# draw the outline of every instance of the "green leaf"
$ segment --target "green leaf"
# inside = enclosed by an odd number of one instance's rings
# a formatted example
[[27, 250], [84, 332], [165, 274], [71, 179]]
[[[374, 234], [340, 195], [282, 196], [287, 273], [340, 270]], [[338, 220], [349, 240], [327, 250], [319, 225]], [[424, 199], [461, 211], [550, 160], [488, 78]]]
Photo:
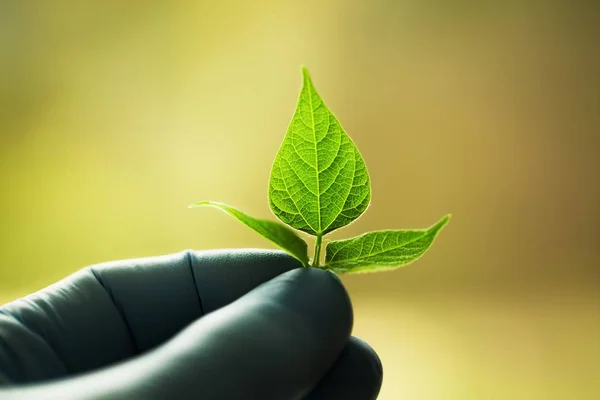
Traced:
[[332, 241], [326, 246], [326, 258], [325, 267], [341, 273], [347, 273], [370, 272], [394, 269], [408, 264], [422, 256], [429, 248], [437, 235], [450, 219], [450, 215], [446, 215], [439, 221], [428, 229], [418, 230], [385, 230], [366, 233], [356, 237], [344, 240]]
[[305, 241], [301, 238], [291, 229], [279, 223], [271, 221], [258, 219], [251, 217], [237, 209], [222, 203], [207, 201], [202, 201], [189, 206], [190, 208], [208, 206], [217, 208], [234, 217], [247, 226], [251, 228], [267, 239], [280, 247], [291, 255], [298, 259], [305, 267], [309, 264], [307, 245]]
[[318, 94], [312, 82], [307, 69], [303, 68], [303, 86], [300, 93], [296, 110], [293, 116], [285, 137], [272, 166], [269, 188], [269, 200], [272, 211], [280, 220], [294, 228], [316, 236], [320, 236], [346, 225], [358, 218], [368, 207], [370, 200], [370, 181], [365, 164], [357, 148]]

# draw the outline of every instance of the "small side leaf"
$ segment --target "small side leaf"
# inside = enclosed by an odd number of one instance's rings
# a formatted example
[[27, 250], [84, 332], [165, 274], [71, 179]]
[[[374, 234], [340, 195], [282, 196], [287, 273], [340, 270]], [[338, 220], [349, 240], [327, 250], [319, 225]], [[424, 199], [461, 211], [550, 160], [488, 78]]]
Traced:
[[394, 269], [408, 264], [422, 256], [429, 248], [437, 235], [450, 219], [449, 214], [428, 229], [418, 230], [385, 230], [366, 233], [353, 238], [329, 242], [326, 249], [326, 258], [325, 267], [339, 273], [350, 273], [371, 272]]
[[219, 209], [232, 216], [264, 237], [280, 247], [291, 255], [299, 260], [304, 266], [308, 266], [309, 262], [308, 257], [308, 250], [306, 242], [296, 234], [293, 230], [279, 223], [271, 221], [258, 219], [252, 217], [235, 208], [222, 203], [207, 201], [203, 201], [188, 206], [191, 208], [206, 206], [214, 207]]

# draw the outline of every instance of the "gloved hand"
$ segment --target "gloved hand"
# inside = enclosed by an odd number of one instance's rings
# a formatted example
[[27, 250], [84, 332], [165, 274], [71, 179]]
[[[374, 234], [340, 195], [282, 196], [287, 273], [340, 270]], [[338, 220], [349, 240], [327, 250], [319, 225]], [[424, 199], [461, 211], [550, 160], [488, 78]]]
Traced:
[[262, 400], [289, 399], [376, 399], [381, 384], [382, 370], [378, 356], [365, 342], [350, 336], [353, 318], [350, 300], [340, 281], [332, 272], [310, 268], [300, 268], [299, 262], [282, 252], [255, 250], [186, 252], [168, 256], [114, 262], [86, 268], [39, 292], [0, 307], [0, 399], [61, 399], [204, 399]]

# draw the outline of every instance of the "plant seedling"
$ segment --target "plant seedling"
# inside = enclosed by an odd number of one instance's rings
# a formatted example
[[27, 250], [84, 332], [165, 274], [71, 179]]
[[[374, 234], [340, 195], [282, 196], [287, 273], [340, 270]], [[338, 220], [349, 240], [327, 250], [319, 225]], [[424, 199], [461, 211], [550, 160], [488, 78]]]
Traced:
[[[201, 201], [189, 207], [212, 206], [224, 211], [280, 247], [301, 262], [303, 266], [329, 269], [339, 273], [355, 273], [390, 270], [406, 265], [419, 258], [429, 249], [438, 234], [450, 219], [450, 213], [428, 228], [416, 230], [383, 230], [370, 232], [348, 239], [328, 241], [326, 246], [325, 263], [321, 265], [321, 252], [325, 235], [352, 222], [361, 216], [370, 204], [371, 196], [370, 181], [366, 166], [357, 148], [315, 89], [307, 69], [303, 67], [303, 84], [296, 109], [272, 167], [268, 191], [269, 204], [272, 211], [282, 223], [254, 218], [231, 206], [213, 201]], [[307, 244], [293, 229], [304, 232], [315, 237], [313, 259], [309, 260]]]

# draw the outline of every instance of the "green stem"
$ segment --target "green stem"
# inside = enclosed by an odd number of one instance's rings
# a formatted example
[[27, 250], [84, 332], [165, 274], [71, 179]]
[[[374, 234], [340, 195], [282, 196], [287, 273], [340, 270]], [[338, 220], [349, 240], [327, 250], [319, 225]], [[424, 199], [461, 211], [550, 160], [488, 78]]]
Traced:
[[316, 238], [315, 245], [313, 263], [312, 267], [316, 268], [320, 267], [320, 256], [322, 241], [323, 236], [322, 234], [318, 234]]

